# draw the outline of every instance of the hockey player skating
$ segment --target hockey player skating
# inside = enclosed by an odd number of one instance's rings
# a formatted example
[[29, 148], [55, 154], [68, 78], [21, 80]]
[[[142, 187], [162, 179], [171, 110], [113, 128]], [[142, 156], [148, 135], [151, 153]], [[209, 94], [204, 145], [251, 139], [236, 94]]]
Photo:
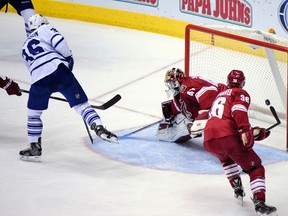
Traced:
[[22, 94], [20, 90], [19, 85], [14, 81], [7, 77], [4, 79], [3, 80], [0, 76], [0, 88], [2, 88], [6, 91], [8, 95], [14, 95], [21, 96]]
[[253, 196], [252, 200], [254, 203], [256, 211], [258, 215], [276, 215], [276, 208], [265, 204], [266, 197], [265, 194], [266, 190], [265, 181], [265, 170], [258, 155], [253, 151], [254, 139], [258, 141], [265, 139], [270, 135], [270, 131], [257, 127], [251, 128], [248, 117], [248, 110], [250, 103], [250, 95], [243, 89], [242, 89], [245, 83], [245, 77], [243, 72], [239, 70], [233, 70], [228, 75], [227, 82], [228, 89], [220, 93], [214, 101], [209, 113], [210, 117], [204, 130], [204, 149], [217, 157], [222, 164], [225, 173], [234, 191], [235, 198], [236, 198], [242, 201], [245, 194], [242, 184], [239, 166], [250, 176], [250, 186]]
[[50, 25], [45, 17], [39, 14], [30, 17], [28, 24], [32, 33], [29, 35], [23, 46], [22, 53], [22, 57], [28, 69], [32, 79], [32, 84], [30, 90], [28, 102], [28, 118], [27, 127], [29, 146], [27, 149], [20, 151], [20, 159], [27, 160], [38, 160], [42, 153], [41, 142], [41, 137], [43, 125], [41, 118], [42, 112], [48, 108], [48, 103], [50, 95], [55, 92], [60, 92], [66, 98], [70, 105], [83, 119], [90, 128], [95, 131], [98, 136], [104, 140], [111, 142], [117, 142], [117, 136], [105, 128], [102, 123], [100, 117], [88, 102], [88, 99], [84, 91], [72, 72], [74, 62], [72, 54], [65, 39], [54, 27]]
[[162, 103], [162, 111], [165, 119], [159, 125], [157, 132], [158, 139], [162, 141], [177, 142], [185, 141], [193, 137], [201, 135], [208, 118], [208, 111], [219, 92], [225, 89], [227, 85], [214, 83], [213, 81], [197, 76], [186, 76], [182, 70], [178, 68], [172, 68], [166, 72], [164, 82], [168, 88], [167, 92], [169, 95], [173, 95], [173, 99]]
[[33, 4], [31, 0], [0, 0], [0, 9], [1, 9], [6, 5], [8, 8], [8, 3], [15, 8], [15, 9], [19, 15], [23, 17], [25, 24], [25, 26], [27, 37], [31, 32], [28, 26], [28, 21], [29, 17], [35, 14], [36, 14], [34, 8]]

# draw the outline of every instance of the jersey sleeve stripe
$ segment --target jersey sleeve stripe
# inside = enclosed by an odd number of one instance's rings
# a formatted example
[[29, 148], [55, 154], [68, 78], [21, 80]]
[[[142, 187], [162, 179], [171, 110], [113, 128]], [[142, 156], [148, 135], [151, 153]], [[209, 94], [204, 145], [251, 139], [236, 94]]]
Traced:
[[210, 86], [206, 87], [202, 87], [195, 95], [195, 99], [196, 97], [197, 102], [199, 102], [199, 98], [208, 91], [216, 91], [216, 92], [218, 91], [216, 87], [214, 86]]
[[243, 105], [239, 104], [235, 104], [237, 105], [233, 105], [231, 109], [232, 113], [233, 112], [237, 110], [239, 111], [248, 112], [247, 108]]
[[54, 46], [55, 49], [64, 39], [63, 36]]

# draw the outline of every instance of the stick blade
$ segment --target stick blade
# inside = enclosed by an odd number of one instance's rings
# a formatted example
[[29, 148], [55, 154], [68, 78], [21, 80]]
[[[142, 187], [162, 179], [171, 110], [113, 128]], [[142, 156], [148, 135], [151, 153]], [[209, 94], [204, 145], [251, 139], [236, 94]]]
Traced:
[[270, 106], [270, 110], [272, 114], [276, 121], [276, 123], [265, 130], [268, 131], [269, 131], [273, 128], [281, 124], [281, 122], [274, 107], [272, 106]]
[[108, 101], [103, 104], [98, 106], [94, 105], [92, 107], [96, 109], [105, 110], [109, 108], [118, 102], [122, 98], [121, 95], [118, 94], [116, 95]]

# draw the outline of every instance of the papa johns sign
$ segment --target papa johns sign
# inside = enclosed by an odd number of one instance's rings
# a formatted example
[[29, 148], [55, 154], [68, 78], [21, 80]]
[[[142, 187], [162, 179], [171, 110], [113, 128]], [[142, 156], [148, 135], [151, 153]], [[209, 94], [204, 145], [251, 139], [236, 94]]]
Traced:
[[244, 0], [180, 0], [180, 12], [191, 14], [208, 18], [234, 24], [243, 26], [248, 27], [252, 27], [252, 9], [251, 5]]

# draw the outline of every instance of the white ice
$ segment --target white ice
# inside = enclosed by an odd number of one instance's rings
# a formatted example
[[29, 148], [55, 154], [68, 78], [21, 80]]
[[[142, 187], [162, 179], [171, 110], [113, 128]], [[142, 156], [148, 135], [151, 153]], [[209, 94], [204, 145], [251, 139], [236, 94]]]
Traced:
[[[18, 151], [27, 147], [26, 124], [26, 113], [27, 93], [20, 97], [9, 96], [1, 89], [0, 118], [0, 216], [29, 216], [33, 215], [52, 216], [186, 216], [196, 215], [207, 216], [247, 216], [256, 215], [250, 198], [249, 181], [247, 174], [242, 176], [247, 195], [242, 208], [234, 199], [233, 193], [224, 174], [194, 174], [152, 169], [109, 159], [92, 149], [82, 119], [64, 102], [50, 100], [49, 109], [43, 113], [44, 128], [43, 137], [43, 163], [24, 162], [19, 160]], [[170, 67], [183, 67], [184, 41], [176, 38], [139, 31], [108, 26], [61, 19], [49, 18], [50, 23], [56, 27], [66, 38], [74, 54], [75, 62], [74, 73], [84, 88], [92, 104], [96, 105], [104, 102], [116, 94], [122, 95], [122, 100], [115, 106], [107, 110], [98, 112], [107, 128], [115, 132], [149, 124], [162, 118], [160, 103], [166, 99], [163, 73]], [[0, 13], [0, 69], [0, 77], [7, 76], [17, 81], [22, 89], [29, 89], [30, 77], [21, 59], [21, 48], [25, 38], [23, 19], [16, 14]], [[280, 216], [287, 216], [288, 209], [287, 205], [288, 177], [287, 160], [273, 164], [266, 165], [267, 203], [276, 206]], [[277, 138], [283, 135], [283, 128], [279, 127], [273, 131], [268, 145], [284, 151], [286, 145]]]

